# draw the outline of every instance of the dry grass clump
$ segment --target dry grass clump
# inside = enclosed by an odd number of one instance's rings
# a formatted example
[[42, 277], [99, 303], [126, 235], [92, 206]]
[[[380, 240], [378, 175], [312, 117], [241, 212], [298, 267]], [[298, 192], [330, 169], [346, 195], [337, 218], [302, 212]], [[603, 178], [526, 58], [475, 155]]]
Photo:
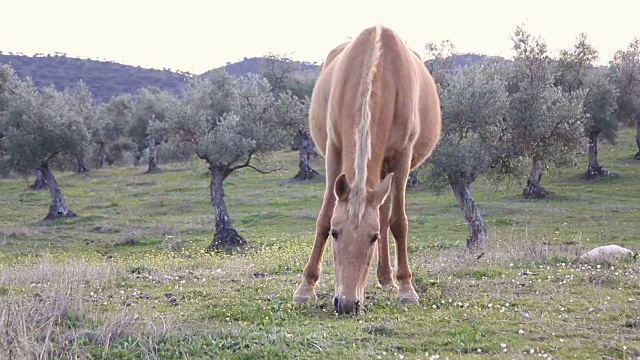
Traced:
[[[92, 351], [99, 353], [106, 351], [120, 339], [126, 336], [134, 336], [141, 347], [152, 353], [155, 345], [166, 336], [172, 324], [166, 316], [153, 318], [142, 316], [136, 310], [125, 307], [110, 308], [104, 304], [95, 304], [99, 301], [112, 299], [113, 286], [125, 271], [122, 266], [108, 262], [95, 264], [79, 261], [57, 264], [51, 259], [46, 258], [34, 265], [0, 268], [0, 358], [28, 359], [33, 358], [93, 358]], [[103, 309], [96, 305], [105, 305]]]

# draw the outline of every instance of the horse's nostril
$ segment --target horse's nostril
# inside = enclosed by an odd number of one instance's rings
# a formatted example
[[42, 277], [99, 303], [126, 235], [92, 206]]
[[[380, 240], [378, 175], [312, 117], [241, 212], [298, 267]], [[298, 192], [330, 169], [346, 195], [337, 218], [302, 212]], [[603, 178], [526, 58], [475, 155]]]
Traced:
[[356, 315], [359, 313], [361, 301], [357, 300], [352, 302], [345, 299], [340, 300], [338, 296], [333, 297], [333, 303], [335, 312], [339, 314]]

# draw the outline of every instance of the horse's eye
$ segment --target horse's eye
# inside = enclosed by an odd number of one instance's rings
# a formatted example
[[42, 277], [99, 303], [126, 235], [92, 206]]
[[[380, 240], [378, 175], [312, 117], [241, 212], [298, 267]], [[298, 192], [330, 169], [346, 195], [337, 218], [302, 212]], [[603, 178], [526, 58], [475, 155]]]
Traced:
[[330, 233], [333, 239], [337, 240], [339, 235], [339, 234], [338, 230], [334, 229], [332, 229]]
[[374, 234], [371, 238], [371, 240], [370, 240], [372, 244], [376, 242], [379, 238], [379, 234], [378, 233]]

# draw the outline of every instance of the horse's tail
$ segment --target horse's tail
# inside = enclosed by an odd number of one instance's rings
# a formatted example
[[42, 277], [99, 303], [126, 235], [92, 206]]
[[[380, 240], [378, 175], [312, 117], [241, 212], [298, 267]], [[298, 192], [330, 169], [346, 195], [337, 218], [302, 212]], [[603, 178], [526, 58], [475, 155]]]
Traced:
[[360, 219], [363, 216], [366, 199], [367, 164], [371, 156], [371, 120], [372, 114], [371, 105], [371, 101], [373, 90], [373, 81], [378, 68], [378, 63], [381, 56], [382, 48], [381, 43], [382, 25], [376, 25], [373, 34], [373, 40], [368, 65], [364, 69], [359, 92], [359, 99], [362, 99], [361, 120], [356, 132], [355, 140], [356, 144], [355, 155], [355, 175], [351, 191], [350, 202], [349, 208], [351, 213], [355, 212]]

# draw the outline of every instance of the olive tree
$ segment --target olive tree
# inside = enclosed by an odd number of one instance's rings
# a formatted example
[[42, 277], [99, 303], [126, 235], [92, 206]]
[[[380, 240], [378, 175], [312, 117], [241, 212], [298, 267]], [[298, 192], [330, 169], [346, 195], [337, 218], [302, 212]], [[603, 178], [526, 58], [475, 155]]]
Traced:
[[306, 181], [314, 179], [320, 175], [316, 170], [312, 168], [311, 163], [312, 159], [319, 156], [315, 150], [315, 144], [309, 132], [308, 121], [310, 101], [309, 97], [300, 99], [295, 96], [287, 97], [287, 101], [282, 107], [282, 116], [290, 116], [288, 123], [292, 124], [290, 132], [294, 132], [293, 141], [293, 149], [298, 151], [299, 158], [298, 165], [298, 171], [294, 177], [294, 180], [302, 181]]
[[311, 180], [317, 177], [319, 173], [311, 167], [311, 159], [318, 155], [315, 149], [315, 145], [311, 137], [308, 122], [308, 111], [309, 103], [317, 75], [309, 71], [303, 72], [299, 63], [293, 61], [285, 56], [274, 54], [269, 54], [261, 61], [261, 73], [267, 80], [270, 84], [273, 92], [277, 94], [290, 91], [296, 100], [298, 99], [301, 107], [298, 111], [290, 112], [297, 119], [292, 119], [293, 149], [299, 151], [299, 170], [293, 179], [301, 181]]
[[455, 46], [450, 40], [444, 40], [438, 44], [430, 42], [425, 45], [428, 60], [426, 61], [425, 65], [434, 78], [439, 87], [447, 87], [449, 83], [450, 78], [454, 72], [454, 59], [457, 54]]
[[20, 81], [11, 67], [0, 63], [0, 167], [0, 173], [4, 173], [6, 169], [3, 165], [7, 165], [5, 161], [3, 161], [8, 154], [7, 143], [7, 139], [3, 130], [5, 121], [8, 115], [9, 105], [11, 101], [11, 97]]
[[560, 87], [564, 92], [573, 93], [583, 88], [590, 73], [593, 67], [594, 62], [598, 60], [598, 52], [589, 42], [585, 33], [579, 34], [573, 47], [569, 49], [564, 49], [560, 51], [560, 56], [557, 62], [557, 73], [554, 85]]
[[585, 91], [586, 95], [583, 104], [583, 110], [585, 114], [585, 135], [588, 140], [588, 167], [584, 178], [591, 179], [609, 174], [608, 170], [600, 165], [597, 158], [599, 137], [612, 143], [615, 141], [618, 124], [617, 118], [614, 113], [616, 109], [616, 90], [603, 73], [594, 68], [593, 63], [598, 60], [598, 52], [588, 41], [586, 34], [582, 33], [578, 37], [576, 42], [572, 48], [561, 51], [559, 60], [557, 61], [558, 73], [554, 84], [568, 94], [573, 94], [579, 91]]
[[239, 235], [233, 226], [224, 199], [224, 180], [238, 169], [249, 168], [264, 174], [268, 172], [254, 166], [254, 160], [267, 153], [283, 148], [289, 138], [287, 116], [283, 117], [282, 110], [292, 99], [290, 93], [274, 94], [267, 80], [260, 76], [253, 74], [240, 78], [234, 78], [223, 72], [218, 72], [210, 79], [194, 79], [187, 85], [182, 98], [175, 110], [164, 123], [156, 121], [151, 128], [151, 135], [166, 131], [171, 137], [171, 141], [192, 143], [198, 157], [207, 163], [210, 173], [210, 196], [215, 215], [215, 234], [209, 249], [240, 246], [246, 244], [246, 239]]
[[[92, 94], [86, 84], [81, 80], [76, 86], [64, 92], [64, 94], [70, 106], [70, 110], [83, 121], [85, 127], [91, 136], [93, 138], [93, 133], [97, 131], [98, 124], [96, 120], [96, 112]], [[88, 147], [82, 147], [83, 153], [79, 153], [73, 154], [77, 162], [76, 171], [77, 173], [88, 172], [89, 168], [86, 162], [85, 158], [89, 149]]]
[[486, 174], [511, 155], [510, 142], [510, 128], [506, 117], [508, 104], [505, 76], [505, 64], [470, 65], [453, 73], [449, 78], [447, 86], [442, 88], [441, 95], [443, 134], [440, 142], [429, 161], [431, 165], [428, 182], [433, 189], [441, 191], [448, 187], [452, 190], [468, 225], [470, 234], [467, 241], [467, 247], [471, 248], [483, 245], [487, 240], [487, 232], [481, 215], [476, 206], [471, 193], [471, 185], [481, 174]]
[[585, 91], [580, 90], [570, 93], [564, 92], [554, 85], [554, 74], [551, 59], [548, 54], [545, 42], [539, 38], [534, 38], [522, 28], [518, 26], [512, 39], [516, 53], [514, 59], [508, 87], [509, 95], [509, 112], [508, 116], [513, 123], [513, 140], [523, 154], [531, 159], [532, 166], [523, 195], [529, 198], [545, 198], [549, 193], [541, 184], [541, 179], [548, 163], [553, 163], [560, 167], [573, 162], [584, 133], [584, 115], [582, 109]]
[[[438, 89], [440, 94], [444, 88], [448, 87], [451, 78], [456, 70], [454, 59], [458, 54], [454, 44], [449, 40], [444, 40], [439, 43], [429, 42], [425, 45], [424, 49], [426, 52], [426, 60], [424, 63], [434, 80]], [[407, 181], [407, 188], [417, 188], [421, 182], [418, 173], [422, 167], [410, 172]]]
[[17, 83], [18, 79], [15, 73], [11, 67], [7, 65], [0, 64], [0, 114], [6, 113], [10, 101], [10, 97], [11, 89]]
[[626, 49], [617, 51], [614, 55], [613, 59], [610, 63], [610, 77], [618, 92], [616, 101], [617, 105], [616, 115], [619, 120], [625, 124], [636, 127], [636, 143], [638, 151], [635, 155], [635, 159], [640, 160], [640, 38], [635, 38]]
[[609, 176], [609, 171], [601, 165], [598, 160], [598, 140], [600, 137], [611, 143], [615, 142], [619, 123], [616, 114], [617, 105], [616, 101], [617, 95], [617, 91], [614, 86], [607, 78], [606, 74], [591, 71], [585, 82], [586, 94], [583, 106], [584, 112], [586, 116], [585, 123], [585, 133], [588, 138], [588, 167], [584, 176], [588, 181], [603, 176]]
[[6, 135], [7, 141], [7, 156], [5, 160], [9, 167], [19, 172], [25, 173], [35, 168], [41, 171], [48, 185], [51, 196], [51, 204], [45, 220], [52, 220], [64, 217], [76, 217], [76, 213], [70, 210], [65, 204], [61, 190], [50, 168], [51, 163], [55, 161], [58, 156], [80, 154], [84, 153], [89, 141], [89, 136], [83, 120], [73, 108], [67, 97], [52, 87], [48, 87], [38, 92], [31, 81], [19, 82], [10, 101], [1, 126], [0, 131]]
[[134, 100], [130, 94], [124, 94], [113, 97], [110, 101], [105, 104], [101, 104], [97, 109], [96, 122], [91, 134], [93, 143], [97, 144], [96, 164], [96, 168], [100, 169], [103, 168], [105, 161], [110, 165], [119, 159], [125, 151], [137, 151], [137, 145], [128, 138], [127, 131], [133, 122]]
[[149, 131], [150, 124], [157, 122], [164, 122], [171, 110], [177, 106], [177, 99], [167, 92], [154, 87], [148, 87], [140, 90], [134, 101], [133, 120], [129, 129], [128, 133], [130, 137], [138, 146], [139, 153], [143, 148], [148, 148], [148, 166], [147, 173], [153, 173], [159, 171], [156, 145], [159, 145], [159, 140], [165, 136], [165, 134], [151, 134]]

